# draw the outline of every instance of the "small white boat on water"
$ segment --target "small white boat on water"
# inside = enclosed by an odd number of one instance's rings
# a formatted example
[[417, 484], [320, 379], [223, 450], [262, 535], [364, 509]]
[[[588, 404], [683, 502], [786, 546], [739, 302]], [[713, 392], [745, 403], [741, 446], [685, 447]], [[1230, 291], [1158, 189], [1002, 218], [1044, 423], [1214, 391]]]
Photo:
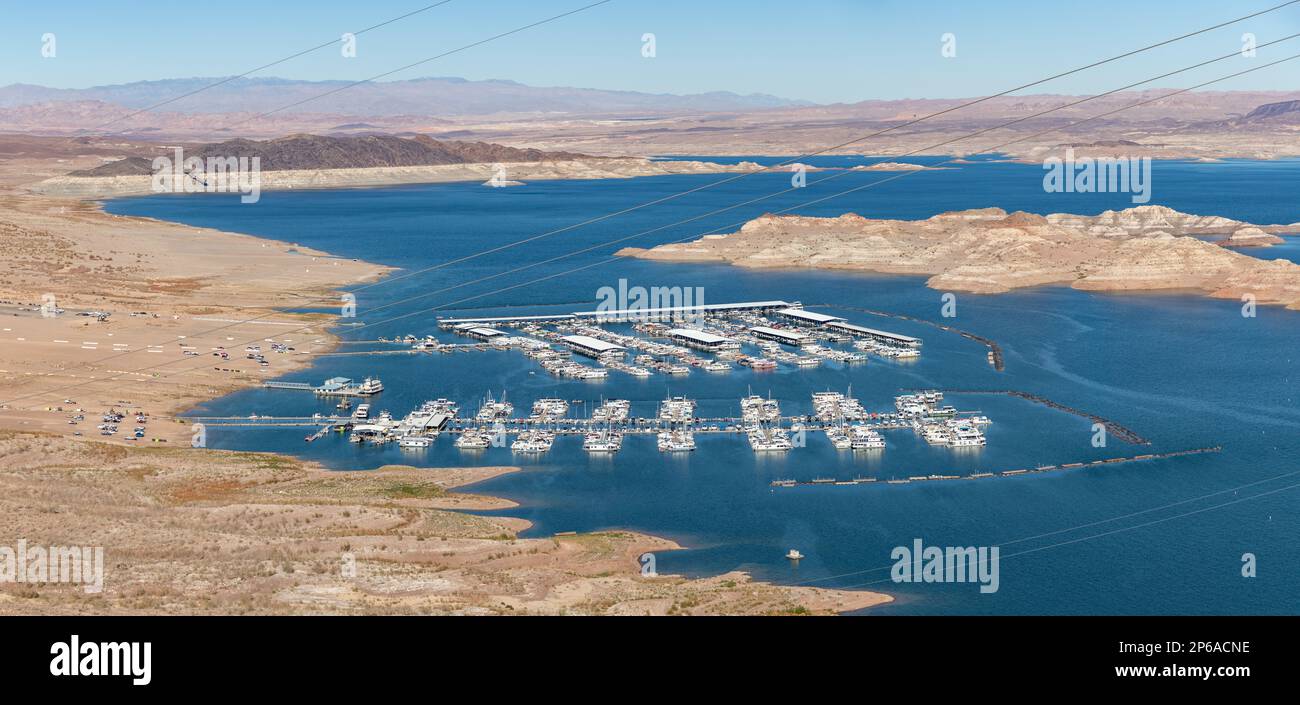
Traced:
[[795, 549], [790, 549], [785, 556], [788, 560], [798, 561], [804, 557], [802, 553]]

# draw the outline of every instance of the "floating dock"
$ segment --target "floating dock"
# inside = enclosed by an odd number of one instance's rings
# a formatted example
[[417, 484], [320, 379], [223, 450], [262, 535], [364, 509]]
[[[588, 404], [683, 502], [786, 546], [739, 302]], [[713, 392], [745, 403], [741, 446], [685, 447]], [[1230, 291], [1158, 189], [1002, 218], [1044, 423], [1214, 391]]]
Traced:
[[[1212, 446], [1170, 452], [1099, 459], [1086, 462], [1079, 462], [991, 472], [987, 471], [965, 475], [932, 474], [887, 479], [882, 484], [909, 484], [913, 482], [929, 482], [951, 480], [975, 480], [999, 477], [1012, 477], [1023, 475], [1098, 466], [1221, 452], [1221, 446]], [[769, 484], [773, 487], [781, 487], [785, 488], [818, 485], [831, 485], [835, 486], [865, 484], [877, 482], [877, 478], [865, 478], [859, 477], [852, 480], [838, 480], [830, 478], [818, 478], [808, 481], [801, 481], [790, 479], [774, 480]]]

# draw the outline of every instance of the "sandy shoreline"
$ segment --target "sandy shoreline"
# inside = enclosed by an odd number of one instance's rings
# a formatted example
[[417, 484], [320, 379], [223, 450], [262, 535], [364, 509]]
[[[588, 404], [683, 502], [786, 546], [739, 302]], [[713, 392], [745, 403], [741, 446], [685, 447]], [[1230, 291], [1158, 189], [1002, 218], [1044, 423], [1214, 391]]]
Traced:
[[[190, 449], [191, 425], [174, 417], [200, 403], [312, 364], [313, 354], [333, 349], [332, 315], [274, 313], [274, 309], [337, 295], [337, 288], [382, 278], [388, 268], [251, 236], [106, 213], [96, 203], [20, 193], [14, 186], [38, 173], [12, 164], [0, 173], [0, 239], [14, 262], [0, 284], [0, 506], [13, 535], [33, 545], [102, 545], [114, 561], [102, 595], [88, 596], [76, 586], [0, 584], [1, 614], [205, 614], [830, 614], [863, 609], [892, 599], [880, 593], [771, 585], [737, 572], [701, 579], [641, 575], [638, 559], [643, 553], [681, 549], [671, 541], [625, 531], [519, 540], [529, 521], [511, 517], [472, 515], [457, 510], [509, 509], [512, 501], [450, 491], [518, 468], [382, 469], [372, 472], [336, 473], [289, 456]], [[106, 441], [95, 430], [101, 413], [111, 408], [130, 413], [119, 434]], [[122, 441], [137, 412], [148, 416], [145, 438]], [[261, 341], [268, 365], [245, 359], [244, 341]], [[43, 317], [41, 305], [52, 299], [64, 313]], [[269, 353], [269, 341], [285, 342], [293, 352]], [[106, 320], [75, 315], [82, 311], [111, 312]]]
[[877, 593], [778, 586], [755, 581], [739, 571], [701, 579], [640, 573], [641, 555], [681, 549], [676, 543], [633, 532], [615, 531], [526, 539], [517, 537], [530, 524], [519, 518], [470, 514], [454, 510], [502, 508], [502, 500], [458, 493], [460, 486], [519, 470], [507, 467], [438, 470], [403, 467], [340, 473], [283, 455], [155, 447], [127, 447], [40, 434], [0, 432], [0, 510], [9, 529], [0, 546], [24, 539], [28, 546], [103, 546], [103, 592], [88, 594], [82, 584], [0, 583], [0, 614], [440, 614], [497, 615], [526, 614], [657, 615], [682, 614], [835, 614], [888, 602], [891, 598]]
[[[728, 164], [683, 160], [655, 160], [635, 157], [561, 161], [463, 164], [424, 166], [276, 171], [263, 171], [260, 175], [260, 189], [264, 191], [353, 188], [442, 183], [495, 181], [497, 185], [525, 185], [528, 181], [571, 179], [577, 180], [630, 178], [684, 174], [734, 173], [757, 171], [762, 167], [752, 162]], [[27, 186], [31, 191], [48, 196], [84, 199], [96, 199], [156, 194], [153, 177], [146, 175], [90, 177], [56, 176]]]

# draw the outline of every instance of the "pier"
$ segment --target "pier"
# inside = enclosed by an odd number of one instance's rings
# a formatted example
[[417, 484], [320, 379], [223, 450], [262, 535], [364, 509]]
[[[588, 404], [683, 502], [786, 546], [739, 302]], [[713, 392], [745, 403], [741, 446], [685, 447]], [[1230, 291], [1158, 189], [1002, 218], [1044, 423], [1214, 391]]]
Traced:
[[336, 377], [325, 380], [320, 386], [302, 382], [268, 381], [263, 383], [263, 388], [302, 391], [310, 391], [319, 396], [350, 397], [366, 397], [380, 393], [383, 389], [383, 383], [377, 378], [366, 377], [362, 382], [355, 382], [348, 378]]

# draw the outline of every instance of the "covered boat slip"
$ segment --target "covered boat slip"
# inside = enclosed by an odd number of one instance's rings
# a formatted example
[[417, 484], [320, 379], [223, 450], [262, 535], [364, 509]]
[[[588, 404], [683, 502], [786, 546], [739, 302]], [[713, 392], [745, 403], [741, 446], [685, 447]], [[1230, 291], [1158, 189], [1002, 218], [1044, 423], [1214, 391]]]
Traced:
[[885, 344], [915, 348], [921, 346], [923, 341], [918, 338], [865, 327], [840, 321], [826, 324], [825, 328], [860, 337], [865, 337]]
[[696, 315], [754, 312], [765, 312], [789, 308], [795, 305], [784, 300], [763, 301], [648, 308], [615, 309], [577, 312], [565, 314], [531, 315], [467, 318], [447, 318], [438, 320], [441, 328], [458, 328], [472, 324], [477, 326], [486, 325], [506, 325], [514, 323], [552, 323], [578, 319], [615, 319], [671, 317], [676, 314]]
[[738, 343], [728, 338], [718, 335], [699, 330], [686, 328], [675, 328], [666, 331], [667, 337], [686, 346], [705, 351], [716, 351], [725, 349], [729, 347], [737, 347]]
[[[688, 306], [609, 310], [583, 311], [564, 314], [555, 314], [439, 319], [440, 328], [454, 330], [458, 333], [485, 340], [507, 335], [491, 325], [551, 324], [585, 321], [597, 324], [616, 321], [673, 319], [688, 316], [725, 315], [753, 313], [775, 316], [805, 328], [819, 328], [869, 339], [882, 344], [897, 347], [919, 348], [923, 341], [918, 338], [849, 323], [842, 317], [807, 310], [798, 302], [771, 300]], [[676, 328], [668, 331], [669, 337], [685, 345], [706, 351], [724, 349], [732, 346], [734, 341], [690, 328]], [[796, 330], [766, 326], [754, 326], [749, 331], [759, 337], [795, 346], [813, 341], [813, 336]], [[589, 345], [593, 337], [585, 344], [592, 353], [571, 344], [576, 351], [595, 356], [601, 353]]]
[[600, 339], [583, 335], [564, 335], [559, 339], [574, 351], [587, 356], [597, 358], [607, 355], [625, 352], [625, 347]]
[[748, 329], [751, 333], [760, 338], [771, 340], [785, 344], [794, 346], [798, 346], [810, 343], [814, 340], [810, 335], [796, 331], [778, 329], [765, 326], [755, 326]]
[[822, 325], [833, 322], [846, 321], [843, 317], [834, 316], [805, 310], [801, 308], [787, 308], [774, 312], [779, 316], [797, 322], [816, 325]]

